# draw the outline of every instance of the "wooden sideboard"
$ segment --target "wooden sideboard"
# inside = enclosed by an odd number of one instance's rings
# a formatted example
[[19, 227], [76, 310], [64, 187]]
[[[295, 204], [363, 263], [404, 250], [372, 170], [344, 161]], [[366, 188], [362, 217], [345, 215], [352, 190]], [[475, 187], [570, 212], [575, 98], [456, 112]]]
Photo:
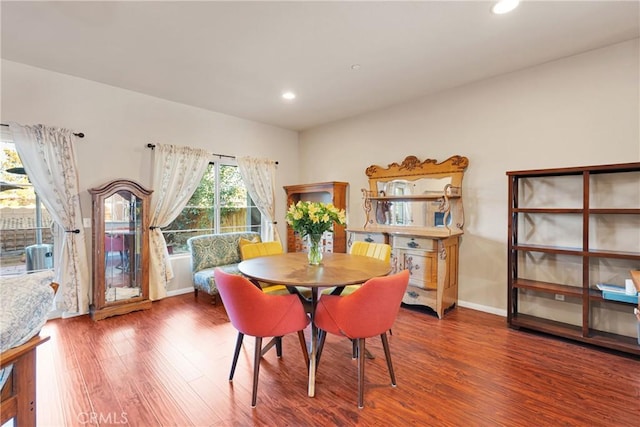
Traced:
[[393, 272], [405, 269], [410, 270], [410, 283], [403, 300], [405, 304], [426, 306], [434, 310], [439, 318], [443, 318], [446, 310], [455, 306], [458, 298], [458, 266], [460, 238], [463, 234], [464, 216], [462, 200], [462, 178], [469, 161], [466, 157], [454, 156], [441, 163], [431, 159], [420, 162], [415, 156], [409, 156], [401, 163], [392, 163], [386, 168], [374, 165], [367, 168], [366, 173], [369, 179], [369, 189], [362, 189], [366, 221], [363, 227], [348, 227], [348, 249], [355, 240], [389, 243], [392, 248], [391, 260]]

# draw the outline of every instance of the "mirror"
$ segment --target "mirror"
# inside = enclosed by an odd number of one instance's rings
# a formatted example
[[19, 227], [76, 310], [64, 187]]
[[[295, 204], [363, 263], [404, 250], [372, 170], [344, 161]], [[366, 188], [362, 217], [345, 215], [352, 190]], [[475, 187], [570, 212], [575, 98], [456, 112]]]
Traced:
[[148, 215], [150, 192], [134, 182], [125, 180], [116, 180], [97, 188], [89, 190], [92, 195], [93, 205], [93, 298], [91, 306], [91, 313], [94, 320], [118, 314], [122, 314], [135, 310], [150, 308], [151, 302], [148, 298]]
[[[376, 223], [380, 225], [427, 227], [435, 227], [444, 226], [444, 216], [440, 209], [444, 202], [437, 200], [430, 200], [411, 201], [403, 200], [376, 200]], [[419, 197], [435, 193], [441, 193], [446, 186], [451, 183], [451, 176], [441, 178], [423, 178], [412, 181], [404, 179], [396, 179], [388, 181], [380, 181], [376, 183], [379, 197], [393, 197], [405, 198], [413, 196]], [[447, 217], [448, 225], [451, 221], [451, 217]]]
[[449, 175], [448, 177], [438, 178], [422, 178], [411, 181], [406, 179], [396, 179], [388, 181], [378, 181], [376, 184], [379, 192], [384, 191], [387, 196], [416, 195], [427, 194], [433, 192], [441, 192], [446, 185], [452, 183], [452, 179]]
[[468, 158], [460, 156], [453, 156], [442, 162], [431, 159], [420, 161], [416, 156], [408, 156], [400, 163], [393, 162], [386, 167], [370, 165], [365, 172], [369, 180], [369, 189], [363, 189], [364, 207], [366, 217], [365, 226], [398, 226], [418, 228], [445, 228], [449, 233], [453, 229], [461, 232], [464, 222], [464, 215], [462, 207], [462, 181], [465, 169], [468, 165]]

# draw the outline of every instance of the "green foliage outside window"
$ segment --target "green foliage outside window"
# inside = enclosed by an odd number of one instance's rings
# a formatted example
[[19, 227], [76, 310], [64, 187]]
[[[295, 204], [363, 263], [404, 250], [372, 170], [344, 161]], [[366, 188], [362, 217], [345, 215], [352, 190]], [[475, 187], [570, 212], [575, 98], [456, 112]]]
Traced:
[[[187, 252], [186, 241], [192, 236], [204, 234], [254, 230], [258, 232], [261, 218], [258, 210], [251, 201], [237, 166], [220, 164], [218, 168], [218, 176], [219, 210], [215, 202], [216, 190], [216, 164], [210, 164], [203, 177], [200, 184], [179, 216], [168, 227], [162, 228], [168, 245], [172, 248], [173, 253]], [[216, 215], [219, 215], [219, 229], [216, 225]]]

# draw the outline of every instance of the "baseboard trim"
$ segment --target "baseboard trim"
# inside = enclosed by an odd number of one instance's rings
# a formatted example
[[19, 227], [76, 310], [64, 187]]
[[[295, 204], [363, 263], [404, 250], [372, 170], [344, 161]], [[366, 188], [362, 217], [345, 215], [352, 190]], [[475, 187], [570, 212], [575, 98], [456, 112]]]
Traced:
[[184, 288], [168, 291], [167, 292], [167, 297], [171, 297], [194, 292], [194, 288], [192, 287], [186, 287], [188, 288]]
[[507, 317], [507, 311], [503, 309], [499, 309], [494, 307], [482, 305], [465, 301], [459, 300], [458, 302], [458, 306], [468, 308], [475, 310], [497, 315], [503, 317]]
[[[488, 313], [497, 315], [503, 317], [507, 317], [507, 311], [503, 309], [499, 309], [494, 307], [478, 304], [465, 301], [459, 300], [457, 305], [461, 307], [469, 308], [475, 310]], [[167, 297], [171, 297], [195, 292], [193, 286], [184, 288], [173, 290], [167, 292]]]

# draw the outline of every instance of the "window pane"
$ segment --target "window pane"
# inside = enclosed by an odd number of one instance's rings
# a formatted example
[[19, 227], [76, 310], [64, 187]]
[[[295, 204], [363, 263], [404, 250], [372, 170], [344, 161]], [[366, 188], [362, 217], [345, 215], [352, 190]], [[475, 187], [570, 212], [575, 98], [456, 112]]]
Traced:
[[[217, 164], [210, 164], [200, 185], [181, 214], [170, 226], [162, 229], [171, 253], [178, 253], [189, 252], [186, 243], [188, 238], [198, 235], [214, 233], [223, 233], [247, 231], [255, 231], [260, 232], [261, 222], [261, 214], [249, 197], [240, 173], [236, 165], [215, 163]], [[219, 204], [216, 205], [216, 191], [218, 195]], [[218, 182], [216, 182], [216, 167], [218, 172]], [[219, 223], [219, 228], [215, 225]]]
[[[3, 137], [2, 142], [0, 187], [0, 262], [2, 275], [22, 274], [28, 269], [32, 271], [43, 268], [53, 268], [52, 250], [53, 246], [53, 237], [51, 231], [52, 220], [45, 207], [36, 196], [33, 187], [24, 171], [23, 166], [12, 141], [8, 141]], [[30, 258], [27, 263], [27, 247], [32, 247], [29, 253]], [[39, 209], [36, 207], [38, 201]]]
[[178, 253], [188, 251], [186, 242], [190, 237], [202, 234], [215, 233], [215, 211], [214, 207], [215, 193], [215, 165], [210, 164], [206, 170], [200, 184], [179, 216], [167, 227], [163, 228], [163, 232], [171, 253]]

